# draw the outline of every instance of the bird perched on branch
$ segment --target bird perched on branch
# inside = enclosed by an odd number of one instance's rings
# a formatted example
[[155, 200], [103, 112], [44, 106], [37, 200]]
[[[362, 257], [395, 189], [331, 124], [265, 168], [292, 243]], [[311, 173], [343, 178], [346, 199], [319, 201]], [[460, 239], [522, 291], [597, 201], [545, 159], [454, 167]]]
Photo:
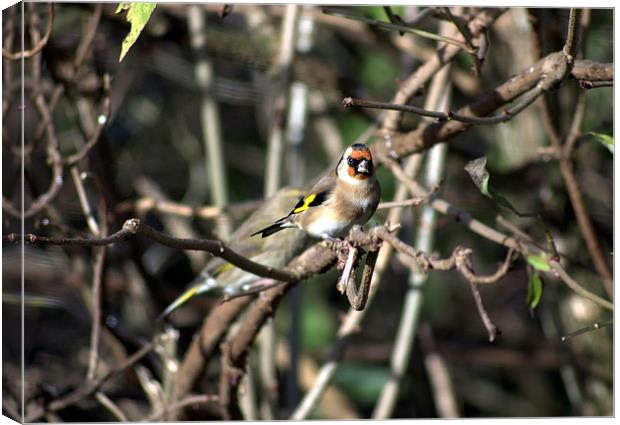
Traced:
[[313, 237], [327, 239], [341, 238], [347, 235], [354, 224], [363, 225], [372, 217], [380, 201], [380, 186], [375, 176], [371, 152], [365, 144], [352, 144], [343, 154], [335, 169], [316, 183], [310, 190], [295, 206], [287, 216], [279, 219], [273, 224], [255, 232], [252, 236], [260, 234], [263, 238], [273, 235], [282, 230], [290, 228], [301, 229]]
[[[265, 226], [284, 214], [289, 210], [291, 204], [298, 200], [305, 193], [300, 189], [286, 187], [279, 190], [275, 195], [268, 199], [237, 228], [230, 237], [228, 245], [234, 251], [258, 263], [276, 268], [283, 267], [302, 251], [308, 238], [306, 233], [301, 231], [286, 232], [269, 239], [250, 238], [250, 233], [258, 227]], [[233, 297], [266, 289], [277, 282], [254, 275], [236, 267], [219, 257], [214, 257], [207, 264], [198, 277], [191, 282], [187, 290], [169, 305], [160, 316], [159, 320], [168, 316], [175, 310], [197, 295], [212, 291], [217, 291], [228, 297]]]

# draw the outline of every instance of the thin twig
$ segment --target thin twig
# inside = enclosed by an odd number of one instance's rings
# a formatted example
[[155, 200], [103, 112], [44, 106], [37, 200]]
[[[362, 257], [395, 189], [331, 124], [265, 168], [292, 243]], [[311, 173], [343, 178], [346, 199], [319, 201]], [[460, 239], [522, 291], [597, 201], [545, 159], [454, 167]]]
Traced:
[[565, 56], [572, 59], [573, 53], [573, 48], [575, 32], [576, 21], [577, 9], [571, 8], [569, 12], [568, 28], [567, 32], [567, 36], [562, 50]]
[[95, 394], [95, 399], [105, 407], [109, 411], [114, 415], [118, 421], [123, 422], [127, 422], [129, 421], [127, 417], [121, 409], [104, 393], [104, 392], [100, 391]]
[[488, 333], [489, 338], [489, 342], [493, 342], [497, 335], [501, 333], [499, 329], [492, 321], [489, 316], [484, 307], [481, 296], [479, 292], [476, 284], [468, 280], [469, 285], [473, 295], [477, 309], [485, 327]]
[[356, 99], [349, 97], [344, 98], [342, 102], [345, 108], [352, 107], [363, 107], [390, 110], [413, 113], [418, 115], [435, 118], [439, 121], [448, 121], [452, 120], [462, 122], [467, 124], [486, 125], [492, 125], [509, 121], [521, 112], [528, 106], [534, 102], [543, 92], [542, 86], [536, 86], [536, 87], [522, 95], [521, 100], [510, 108], [506, 109], [497, 115], [488, 117], [479, 117], [464, 115], [452, 112], [440, 112], [428, 110], [410, 105], [404, 105], [360, 99]]
[[604, 308], [612, 311], [614, 310], [613, 303], [603, 299], [587, 290], [571, 277], [562, 266], [558, 261], [551, 259], [549, 263], [553, 272], [568, 286], [575, 292], [583, 297], [588, 299], [594, 302], [598, 305]]
[[463, 23], [459, 20], [455, 18], [452, 14], [449, 7], [441, 7], [441, 9], [448, 17], [453, 24], [454, 24], [465, 41], [466, 44], [470, 51], [475, 52], [477, 47], [473, 44], [471, 36], [468, 30]]
[[596, 330], [613, 325], [613, 319], [601, 323], [598, 322], [586, 327], [570, 333], [561, 337], [561, 341], [564, 342], [576, 336]]
[[101, 134], [103, 128], [107, 123], [110, 117], [110, 78], [109, 74], [104, 74], [103, 79], [102, 110], [101, 114], [97, 116], [97, 125], [89, 139], [77, 152], [63, 159], [63, 162], [68, 165], [74, 165], [83, 159], [97, 143]]

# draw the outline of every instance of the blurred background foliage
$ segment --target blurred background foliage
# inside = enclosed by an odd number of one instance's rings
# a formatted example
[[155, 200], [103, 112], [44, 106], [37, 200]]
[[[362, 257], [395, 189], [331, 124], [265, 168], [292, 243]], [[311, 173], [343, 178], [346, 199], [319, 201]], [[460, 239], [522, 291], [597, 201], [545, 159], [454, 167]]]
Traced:
[[[437, 417], [425, 361], [431, 353], [440, 354], [450, 374], [459, 411], [462, 417], [612, 415], [612, 327], [604, 328], [561, 343], [560, 336], [606, 318], [606, 311], [570, 292], [560, 281], [545, 278], [541, 304], [531, 313], [526, 303], [527, 269], [521, 260], [501, 283], [480, 288], [487, 310], [503, 334], [490, 344], [466, 282], [454, 272], [429, 274], [420, 325], [432, 330], [417, 338], [393, 417]], [[125, 206], [141, 197], [157, 197], [193, 206], [212, 204], [201, 129], [200, 94], [195, 77], [196, 55], [189, 42], [186, 5], [161, 3], [123, 61], [118, 63], [121, 42], [129, 30], [123, 17], [114, 13], [115, 4], [105, 4], [81, 80], [83, 89], [72, 88], [52, 112], [62, 155], [74, 153], [84, 133], [84, 116], [94, 112], [101, 96], [100, 83], [103, 73], [111, 75], [111, 117], [83, 167], [98, 177], [102, 190], [87, 184], [93, 205], [103, 195], [109, 212], [109, 227], [112, 232], [136, 212]], [[300, 13], [313, 21], [311, 50], [295, 55], [290, 80], [306, 83], [310, 94], [301, 155], [304, 167], [289, 170], [284, 160], [282, 177], [301, 172], [301, 181], [309, 182], [338, 160], [333, 154], [353, 142], [377, 119], [378, 111], [341, 107], [344, 96], [390, 101], [402, 81], [436, 49], [434, 41], [391, 32], [321, 12], [320, 7], [302, 6]], [[505, 124], [475, 127], [450, 143], [440, 196], [493, 227], [500, 212], [540, 242], [545, 237], [535, 220], [517, 218], [481, 194], [462, 168], [471, 159], [486, 155], [493, 183], [520, 211], [540, 212], [549, 225], [559, 249], [571, 258], [571, 274], [592, 292], [603, 293], [580, 234], [557, 163], [540, 152], [548, 143], [535, 105]], [[231, 14], [221, 18], [222, 5], [206, 5], [206, 51], [214, 70], [213, 91], [219, 110], [228, 193], [234, 225], [240, 223], [251, 210], [244, 202], [262, 199], [273, 92], [270, 78], [278, 48], [284, 6], [234, 5]], [[53, 398], [82, 382], [86, 368], [91, 316], [88, 304], [92, 259], [91, 249], [29, 246], [26, 250], [26, 395], [32, 400]], [[102, 335], [101, 354], [105, 369], [154, 334], [153, 319], [180, 293], [195, 275], [207, 256], [176, 251], [139, 239], [108, 248], [101, 306], [108, 335]], [[409, 272], [393, 258], [376, 298], [359, 332], [350, 338], [334, 383], [360, 418], [368, 418], [390, 372], [389, 362]], [[291, 333], [300, 338], [296, 352], [320, 366], [327, 358], [348, 303], [335, 289], [335, 270], [299, 284], [299, 303], [287, 298], [274, 315], [280, 343], [289, 345]], [[453, 111], [532, 64], [528, 11], [517, 7], [503, 14], [489, 33], [491, 48], [479, 78], [471, 74], [472, 58], [461, 52], [452, 68]], [[606, 253], [613, 251], [612, 154], [590, 138], [583, 138], [574, 154], [575, 170], [596, 230]], [[48, 94], [75, 51], [93, 9], [93, 3], [56, 3], [52, 36], [43, 50], [41, 90]], [[3, 244], [3, 380], [6, 393], [19, 373], [19, 250]], [[25, 222], [26, 233], [88, 234], [75, 190], [67, 179], [55, 201], [40, 214]], [[436, 222], [435, 251], [446, 256], [459, 244], [474, 249], [476, 270], [492, 271], [504, 256], [504, 249], [468, 231], [463, 225], [441, 215]], [[3, 70], [13, 66], [12, 80], [3, 82], [3, 102], [8, 104], [3, 123], [3, 196], [18, 202], [20, 157], [11, 150], [19, 145], [19, 114], [15, 92], [9, 97], [6, 85], [18, 82], [17, 64], [3, 61]], [[586, 58], [600, 62], [613, 61], [613, 10], [594, 8], [587, 36]], [[587, 109], [581, 130], [613, 135], [613, 88], [587, 90]], [[127, 373], [105, 392], [135, 421], [146, 415], [150, 403], [134, 377]], [[219, 301], [212, 295], [193, 300], [172, 317], [180, 332], [178, 352], [182, 357], [206, 312]], [[536, 9], [543, 31], [542, 54], [561, 49], [564, 40], [568, 9]], [[171, 220], [152, 210], [144, 215], [146, 222], [173, 235], [181, 226], [195, 237], [213, 238], [217, 221], [196, 218]], [[547, 96], [560, 129], [569, 128], [577, 86], [569, 81]], [[50, 176], [44, 149], [37, 147], [26, 164], [30, 198], [46, 189]], [[57, 413], [65, 421], [107, 421], [115, 419], [93, 400]], [[306, 389], [289, 390], [287, 364], [279, 364], [280, 394], [277, 417], [286, 419]], [[387, 21], [383, 6], [346, 7], [347, 12]], [[387, 169], [378, 169], [385, 202], [393, 197], [396, 182]], [[413, 241], [417, 208], [403, 216], [403, 240]], [[208, 370], [200, 386], [209, 395], [217, 388], [216, 370]], [[35, 140], [36, 114], [26, 113], [26, 140]], [[3, 214], [3, 234], [19, 231], [19, 220]], [[404, 17], [416, 16], [423, 7], [395, 6], [392, 11]], [[18, 5], [2, 11], [4, 25], [19, 18]], [[143, 363], [158, 377], [161, 366], [153, 354]], [[218, 418], [210, 409], [187, 414], [189, 419]], [[437, 33], [437, 19], [425, 19], [419, 28]], [[402, 127], [414, 128], [420, 118], [407, 115]], [[257, 28], [248, 23], [252, 13], [264, 20]], [[386, 211], [379, 211], [371, 223], [382, 223]], [[320, 408], [312, 412], [315, 418], [327, 417]], [[425, 96], [419, 96], [411, 103], [420, 106]], [[45, 17], [44, 4], [33, 6]]]

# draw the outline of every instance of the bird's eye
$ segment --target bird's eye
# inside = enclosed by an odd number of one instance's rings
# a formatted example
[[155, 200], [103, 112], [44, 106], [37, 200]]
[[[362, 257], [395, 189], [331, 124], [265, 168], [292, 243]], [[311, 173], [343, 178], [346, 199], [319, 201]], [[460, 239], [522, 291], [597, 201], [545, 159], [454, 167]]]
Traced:
[[352, 157], [348, 157], [347, 160], [348, 165], [352, 167], [355, 167], [357, 165], [357, 161], [353, 158]]

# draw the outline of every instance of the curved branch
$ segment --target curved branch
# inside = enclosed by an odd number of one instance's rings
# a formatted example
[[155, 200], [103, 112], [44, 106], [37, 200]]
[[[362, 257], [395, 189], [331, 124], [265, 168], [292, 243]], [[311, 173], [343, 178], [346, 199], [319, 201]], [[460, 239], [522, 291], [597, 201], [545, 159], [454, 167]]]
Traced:
[[3, 48], [2, 53], [3, 59], [8, 60], [18, 60], [30, 58], [39, 53], [45, 46], [49, 40], [52, 32], [54, 20], [54, 10], [53, 3], [48, 3], [48, 24], [44, 36], [39, 40], [36, 43], [31, 49], [21, 52], [9, 52]]
[[110, 118], [110, 76], [106, 73], [103, 77], [103, 89], [102, 112], [97, 118], [97, 126], [87, 142], [75, 153], [63, 159], [63, 162], [68, 165], [74, 165], [83, 159], [97, 143], [102, 130]]

